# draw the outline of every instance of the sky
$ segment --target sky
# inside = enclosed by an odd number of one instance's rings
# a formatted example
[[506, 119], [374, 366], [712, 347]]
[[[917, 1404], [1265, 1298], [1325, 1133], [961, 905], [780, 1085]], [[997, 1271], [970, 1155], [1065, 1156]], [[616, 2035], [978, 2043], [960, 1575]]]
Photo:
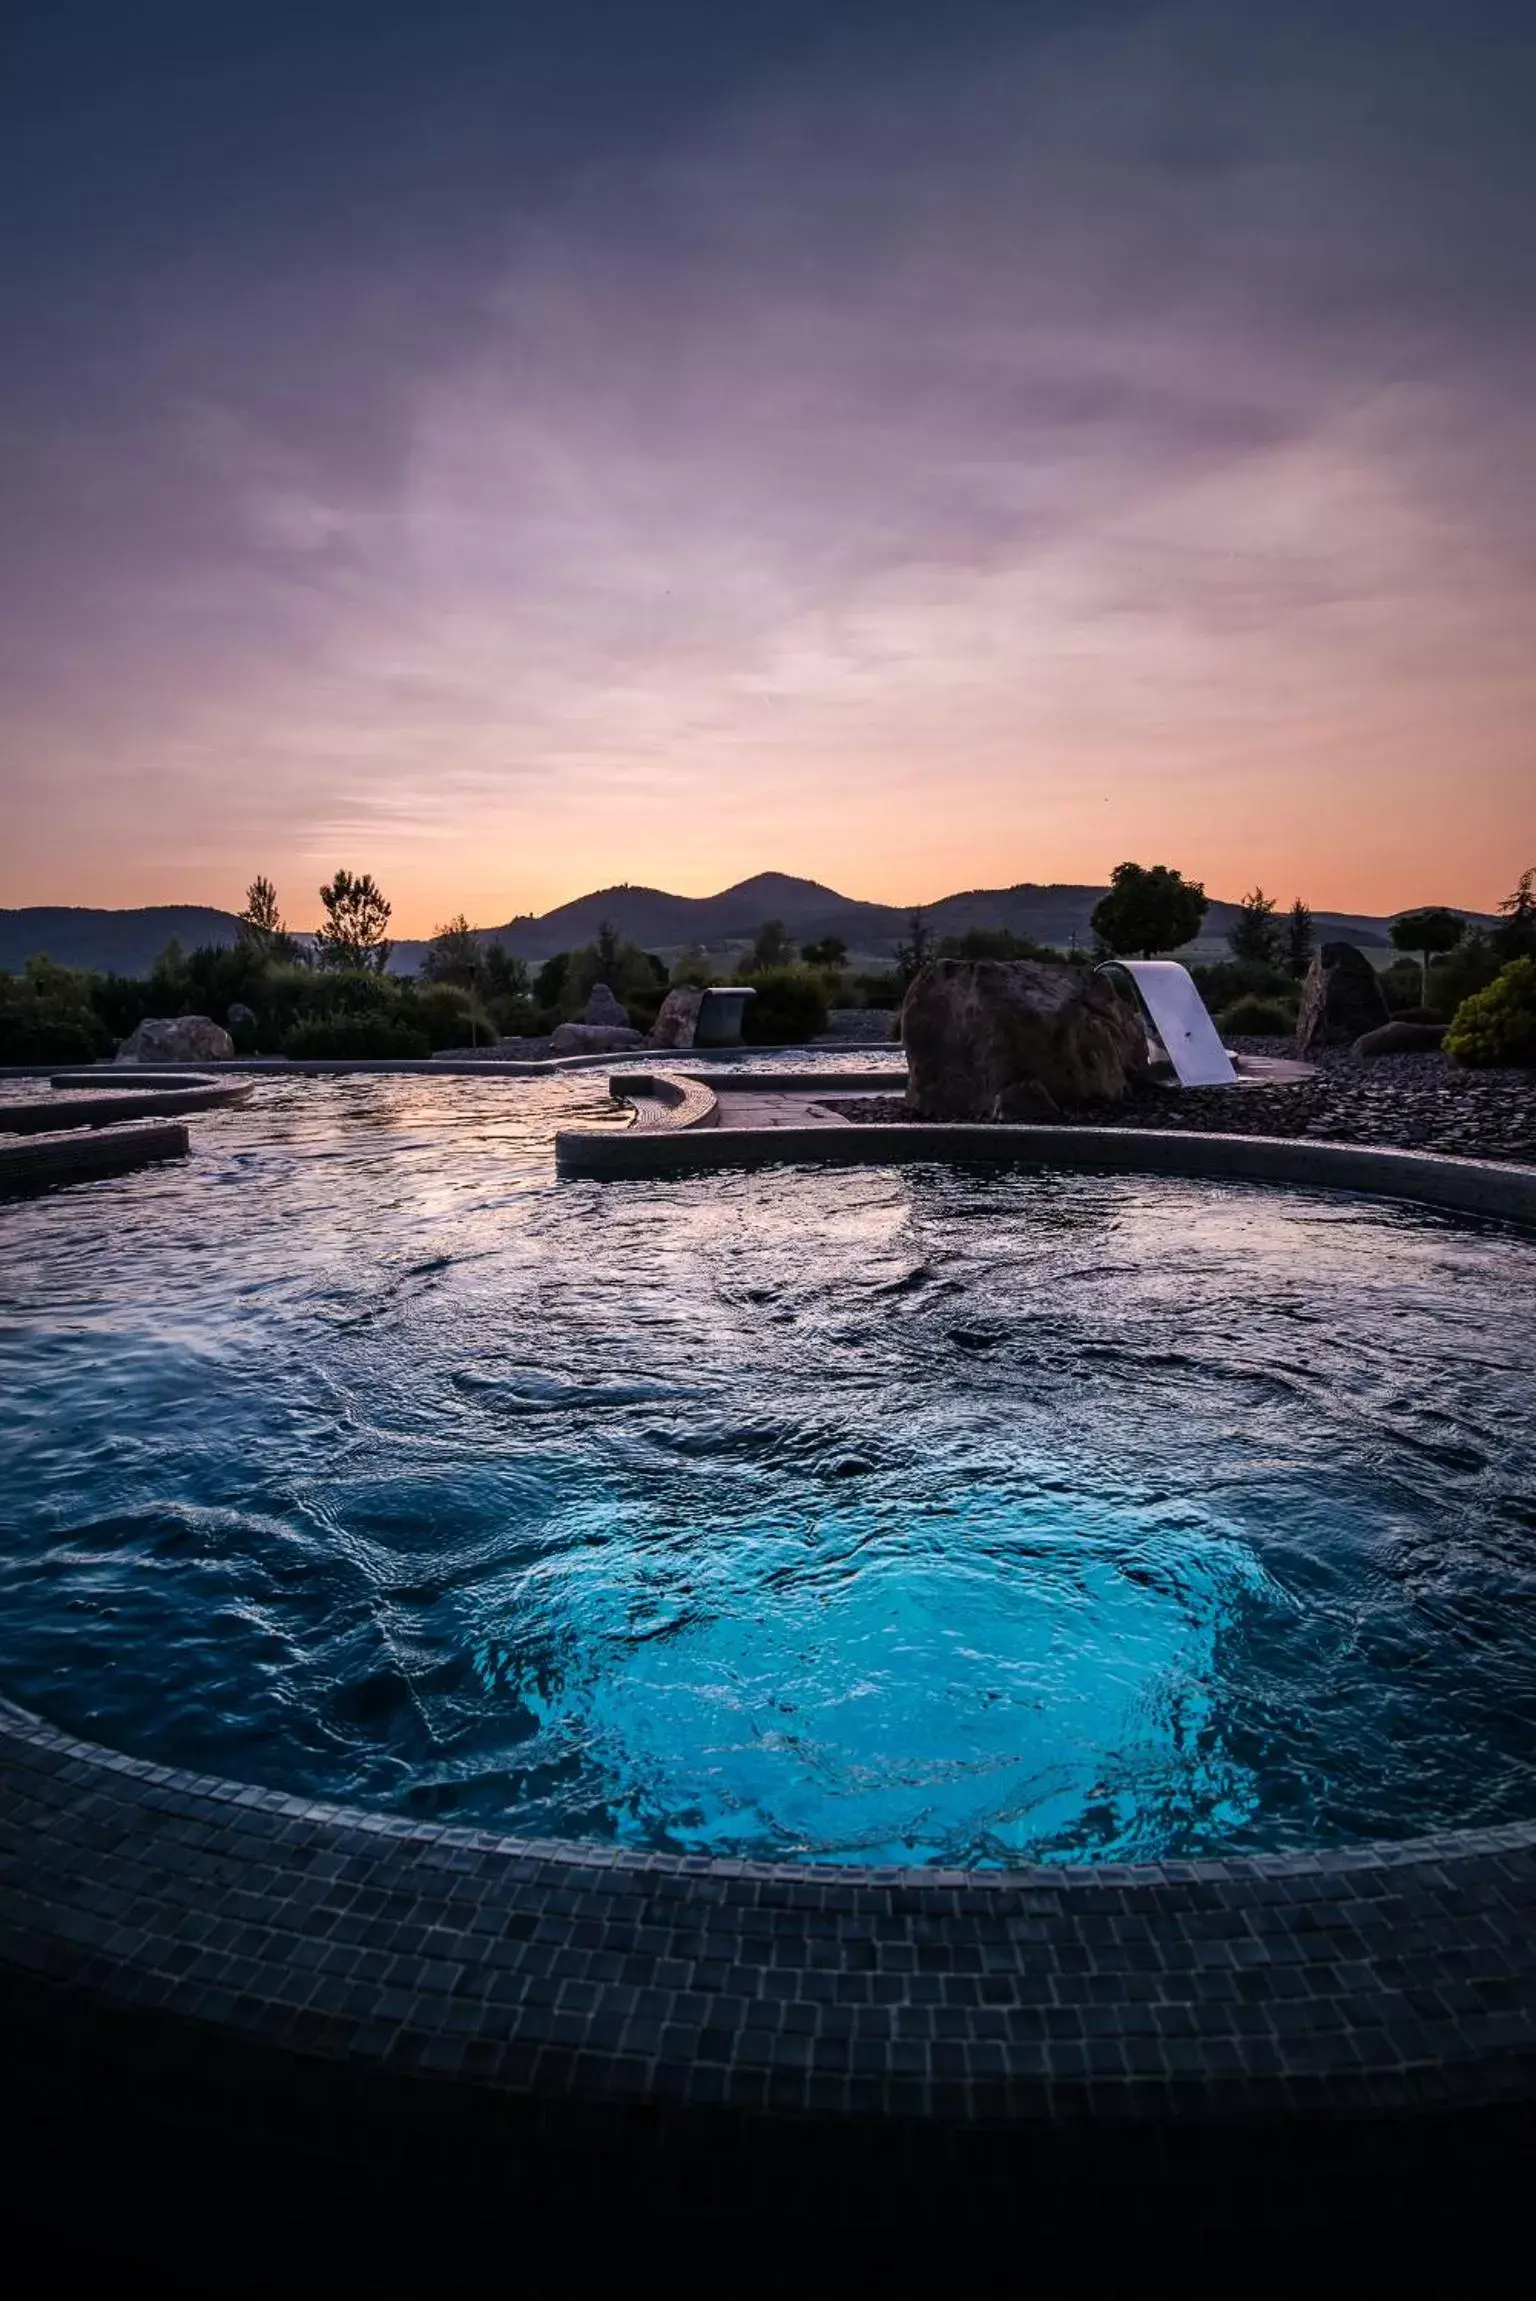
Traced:
[[1099, 882], [1120, 859], [1172, 862], [1227, 898], [1254, 884], [1321, 908], [1492, 907], [1536, 855], [1536, 12], [1487, 0], [1175, 0], [774, 0], [560, 0], [355, 0], [6, 0], [0, 34], [0, 904], [206, 901], [233, 907], [263, 871], [300, 927], [334, 868], [374, 871], [408, 935], [461, 911], [487, 925], [623, 880], [701, 894], [769, 868], [900, 903], [1019, 880]]

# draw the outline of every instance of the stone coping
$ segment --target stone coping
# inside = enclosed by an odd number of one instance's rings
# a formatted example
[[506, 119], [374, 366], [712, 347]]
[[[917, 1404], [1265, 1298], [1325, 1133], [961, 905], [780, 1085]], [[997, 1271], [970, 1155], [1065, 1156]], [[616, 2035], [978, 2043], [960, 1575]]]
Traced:
[[632, 1131], [637, 1134], [682, 1132], [719, 1123], [719, 1099], [706, 1083], [685, 1077], [645, 1073], [613, 1076], [610, 1080], [610, 1093], [615, 1100], [630, 1104], [634, 1113]]
[[32, 1103], [0, 1103], [0, 1134], [43, 1134], [65, 1130], [115, 1127], [137, 1118], [163, 1117], [246, 1103], [256, 1091], [254, 1080], [160, 1082], [151, 1080], [147, 1087], [94, 1095], [65, 1091]]
[[[342, 1058], [233, 1057], [201, 1069], [198, 1077], [235, 1074], [281, 1078], [331, 1075], [536, 1077], [612, 1067], [616, 1056], [611, 1052], [534, 1060], [496, 1057]], [[764, 1046], [697, 1047], [677, 1050], [637, 1047], [634, 1055], [658, 1061], [726, 1068], [778, 1052], [879, 1054], [887, 1050], [882, 1043], [853, 1040], [802, 1042], [780, 1049]], [[68, 1075], [72, 1084], [112, 1087], [186, 1076], [187, 1065], [132, 1065], [136, 1079], [128, 1077], [130, 1066], [106, 1062]], [[55, 1078], [59, 1073], [57, 1064], [0, 1065], [0, 1080]]]
[[1006, 1872], [820, 1867], [674, 1857], [410, 1823], [148, 1765], [84, 1744], [0, 1703], [0, 1967], [179, 2022], [260, 2035], [290, 2052], [435, 2073], [518, 2094], [959, 2124], [1188, 2121], [1415, 2112], [1528, 2100], [1536, 2062], [1536, 1824], [1449, 1834], [1332, 1853], [1148, 1865], [1034, 1866]]
[[896, 1165], [934, 1163], [1006, 1163], [1264, 1182], [1307, 1188], [1341, 1189], [1522, 1222], [1536, 1222], [1536, 1169], [1435, 1153], [1291, 1138], [1096, 1127], [911, 1123], [864, 1125], [853, 1122], [834, 1127], [785, 1127], [769, 1130], [717, 1126], [704, 1136], [656, 1128], [641, 1136], [632, 1132], [568, 1129], [556, 1135], [557, 1166], [562, 1174], [619, 1178], [787, 1163]]
[[143, 1166], [187, 1156], [190, 1136], [186, 1124], [130, 1124], [81, 1133], [27, 1136], [15, 1141], [0, 1141], [0, 1196], [21, 1195], [128, 1172]]

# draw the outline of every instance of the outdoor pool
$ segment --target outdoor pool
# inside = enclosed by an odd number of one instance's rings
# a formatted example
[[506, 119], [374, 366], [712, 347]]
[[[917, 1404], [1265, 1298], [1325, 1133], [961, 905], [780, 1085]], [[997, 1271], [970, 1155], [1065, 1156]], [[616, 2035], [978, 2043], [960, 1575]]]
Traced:
[[366, 1078], [264, 1082], [251, 1106], [198, 1118], [189, 1162], [0, 1208], [0, 1694], [77, 1735], [159, 1762], [420, 1818], [683, 1852], [884, 1863], [1144, 1860], [1310, 1848], [1536, 1817], [1536, 1432], [1530, 1359], [1536, 1240], [1508, 1226], [1349, 1197], [1173, 1179], [877, 1167], [557, 1184], [552, 1133], [607, 1109], [602, 1073], [541, 1080]]

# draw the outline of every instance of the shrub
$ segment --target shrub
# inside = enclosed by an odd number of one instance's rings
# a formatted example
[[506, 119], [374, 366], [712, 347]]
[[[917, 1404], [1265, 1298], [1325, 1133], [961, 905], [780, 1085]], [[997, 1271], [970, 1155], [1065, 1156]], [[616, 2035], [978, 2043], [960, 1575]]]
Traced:
[[553, 1021], [546, 1022], [542, 1013], [527, 996], [491, 997], [487, 1002], [487, 1010], [499, 1036], [510, 1037], [528, 1037], [541, 1035], [553, 1027]]
[[495, 1023], [466, 988], [442, 979], [421, 985], [408, 987], [401, 995], [398, 1021], [405, 1027], [424, 1031], [432, 1050], [491, 1043], [497, 1035]]
[[1189, 972], [1208, 1008], [1215, 1014], [1245, 996], [1295, 1003], [1298, 998], [1298, 986], [1279, 966], [1268, 962], [1233, 959], [1194, 966]]
[[1290, 1036], [1295, 1030], [1296, 1008], [1277, 998], [1266, 998], [1250, 994], [1239, 998], [1224, 1009], [1217, 1019], [1221, 1030], [1230, 1034], [1257, 1037]]
[[853, 984], [866, 1008], [899, 1009], [903, 999], [903, 987], [895, 972], [864, 972], [853, 977]]
[[1378, 972], [1378, 983], [1390, 1012], [1396, 1015], [1424, 1004], [1424, 980], [1421, 968], [1411, 960], [1399, 960]]
[[1438, 1020], [1453, 1017], [1465, 1001], [1494, 982], [1509, 958], [1523, 955], [1517, 952], [1501, 952], [1496, 933], [1493, 938], [1474, 928], [1450, 954], [1432, 964], [1429, 975], [1426, 1004]]
[[1443, 1041], [1447, 1052], [1461, 1064], [1481, 1066], [1536, 1064], [1536, 959], [1525, 957], [1509, 962], [1491, 984], [1466, 999], [1458, 1009]]
[[141, 1021], [155, 1013], [149, 983], [144, 980], [110, 973], [91, 978], [88, 994], [93, 1013], [114, 1042], [127, 1038]]
[[65, 1014], [51, 1015], [41, 1010], [33, 1014], [17, 1016], [0, 1010], [0, 1061], [20, 1065], [59, 1064], [89, 1064], [111, 1049], [92, 1027], [91, 1020]]
[[939, 956], [967, 961], [1028, 959], [1039, 961], [1055, 961], [1060, 956], [1055, 950], [1007, 929], [972, 928], [964, 933], [942, 937], [937, 946]]
[[595, 986], [604, 981], [623, 1005], [635, 998], [643, 1000], [654, 995], [657, 1005], [666, 981], [664, 971], [658, 977], [658, 964], [633, 943], [615, 936], [605, 945], [601, 939], [569, 954], [555, 1000], [546, 999], [545, 978], [550, 975], [555, 962], [548, 962], [536, 982], [536, 994], [543, 1002], [557, 1004], [565, 1018], [580, 1017]]
[[558, 1009], [564, 993], [565, 982], [571, 963], [571, 953], [556, 953], [541, 965], [534, 980], [533, 995], [539, 1006], [548, 1010]]
[[284, 1040], [282, 1052], [295, 1059], [324, 1059], [425, 1058], [432, 1050], [426, 1032], [379, 1016], [360, 1015], [305, 1019], [290, 1029]]
[[828, 1008], [825, 988], [820, 975], [802, 965], [794, 964], [764, 970], [753, 977], [754, 998], [747, 1002], [743, 1029], [746, 1040], [758, 1044], [796, 1043], [812, 1038], [827, 1028]]
[[0, 975], [0, 1062], [25, 1064], [88, 1062], [112, 1051], [112, 1041], [90, 1004], [91, 979], [84, 971], [65, 968], [41, 957], [30, 960], [20, 976]]

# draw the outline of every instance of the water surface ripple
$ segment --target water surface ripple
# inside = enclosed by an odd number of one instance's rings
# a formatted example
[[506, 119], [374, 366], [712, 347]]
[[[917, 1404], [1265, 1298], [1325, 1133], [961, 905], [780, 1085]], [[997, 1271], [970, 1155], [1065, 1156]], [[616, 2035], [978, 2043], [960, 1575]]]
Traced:
[[199, 1119], [192, 1161], [0, 1209], [0, 1691], [70, 1730], [156, 1760], [429, 1818], [679, 1850], [883, 1862], [1130, 1859], [1321, 1846], [1536, 1815], [1536, 1433], [1530, 1368], [1536, 1241], [1509, 1228], [1345, 1198], [1169, 1179], [885, 1169], [556, 1184], [553, 1128], [601, 1112], [601, 1079], [302, 1081], [265, 1085], [251, 1107]]

